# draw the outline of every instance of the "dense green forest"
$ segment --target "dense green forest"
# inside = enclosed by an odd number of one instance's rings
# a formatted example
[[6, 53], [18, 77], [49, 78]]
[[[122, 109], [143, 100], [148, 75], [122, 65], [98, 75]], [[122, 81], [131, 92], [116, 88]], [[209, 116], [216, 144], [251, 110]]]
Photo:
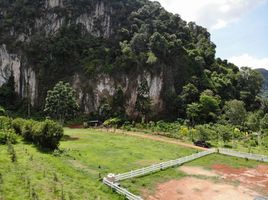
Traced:
[[[233, 64], [219, 58], [215, 58], [216, 45], [211, 42], [209, 31], [193, 22], [186, 23], [180, 16], [169, 13], [158, 3], [145, 0], [126, 0], [109, 1], [103, 0], [105, 13], [111, 16], [111, 33], [105, 36], [103, 32], [108, 27], [102, 27], [101, 23], [90, 33], [83, 24], [76, 22], [77, 17], [86, 12], [95, 8], [96, 1], [92, 0], [67, 1], [61, 6], [50, 8], [45, 7], [45, 1], [21, 0], [6, 1], [2, 0], [0, 4], [1, 11], [0, 22], [0, 43], [5, 44], [10, 52], [20, 54], [25, 61], [25, 66], [31, 66], [37, 75], [38, 83], [38, 101], [37, 110], [42, 111], [44, 107], [45, 99], [48, 90], [61, 80], [68, 82], [75, 73], [80, 73], [87, 79], [93, 79], [99, 74], [105, 73], [115, 77], [125, 75], [130, 76], [142, 74], [146, 71], [157, 74], [162, 74], [164, 78], [164, 84], [160, 95], [163, 100], [164, 107], [156, 118], [152, 115], [148, 84], [145, 77], [138, 86], [135, 108], [137, 114], [134, 119], [138, 120], [162, 119], [169, 120], [186, 119], [190, 125], [213, 123], [223, 120], [232, 121], [233, 113], [237, 109], [241, 109], [245, 112], [255, 113], [261, 110], [258, 116], [263, 118], [268, 108], [267, 99], [262, 99], [260, 94], [263, 86], [263, 77], [256, 71], [246, 67], [240, 69]], [[127, 101], [128, 97], [119, 86], [116, 92], [112, 98], [102, 99], [101, 104], [92, 116], [105, 120], [112, 117], [119, 117], [124, 119], [133, 118], [126, 113]], [[9, 81], [0, 88], [1, 105], [13, 111], [26, 105], [19, 100], [15, 100], [14, 85], [11, 76]], [[63, 18], [63, 22], [58, 31], [52, 34], [46, 34], [43, 28], [36, 28], [36, 21], [51, 13], [57, 14], [58, 18]], [[243, 125], [246, 119], [234, 119], [234, 124]], [[29, 39], [23, 40], [17, 39], [22, 33]], [[95, 17], [95, 23], [104, 19]], [[14, 34], [9, 34], [12, 29]]]

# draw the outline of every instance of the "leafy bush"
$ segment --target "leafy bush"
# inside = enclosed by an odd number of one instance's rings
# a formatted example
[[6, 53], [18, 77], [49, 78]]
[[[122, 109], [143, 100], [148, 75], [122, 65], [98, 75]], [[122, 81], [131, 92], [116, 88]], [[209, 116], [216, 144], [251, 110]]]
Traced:
[[10, 123], [10, 127], [12, 127], [15, 133], [19, 135], [22, 135], [25, 140], [33, 143], [43, 148], [46, 148], [52, 150], [57, 149], [60, 141], [63, 135], [63, 129], [61, 125], [51, 120], [46, 120], [42, 122], [40, 122], [32, 120], [27, 120], [19, 118], [15, 119], [12, 122], [9, 118], [9, 122], [5, 117], [3, 121], [7, 124]]
[[119, 118], [113, 118], [106, 120], [103, 124], [104, 126], [109, 127], [115, 127], [116, 128], [122, 125], [122, 120]]
[[46, 121], [35, 124], [33, 128], [34, 132], [34, 138], [33, 136], [34, 142], [35, 142], [39, 144], [41, 146], [45, 148], [52, 149], [57, 149], [60, 141], [63, 136], [63, 129], [61, 125], [51, 120], [44, 120]]
[[10, 129], [11, 127], [11, 122], [12, 122], [10, 118], [4, 116], [0, 116], [0, 129]]
[[21, 118], [17, 118], [13, 120], [11, 124], [12, 124], [12, 128], [15, 130], [16, 134], [21, 135], [22, 135], [22, 133], [23, 127], [25, 123], [27, 120]]
[[17, 137], [14, 131], [15, 130], [9, 129], [7, 130], [0, 130], [0, 144], [5, 144], [9, 143], [14, 144], [17, 142]]
[[25, 120], [23, 124], [22, 132], [22, 136], [28, 141], [32, 142], [43, 148], [46, 148], [52, 150], [57, 149], [60, 141], [63, 135], [63, 129], [61, 125], [51, 120], [46, 120], [43, 122], [39, 122], [31, 120]]
[[177, 122], [171, 123], [165, 122], [162, 120], [157, 122], [156, 123], [152, 122], [149, 123], [151, 131], [156, 132], [161, 132], [177, 134], [180, 128], [181, 124]]
[[29, 141], [33, 141], [34, 137], [33, 139], [33, 127], [36, 122], [33, 120], [26, 120], [23, 125], [22, 130], [22, 136], [23, 136], [25, 140]]
[[127, 121], [125, 122], [124, 123], [122, 127], [122, 129], [129, 131], [131, 131], [131, 130], [134, 126], [132, 125], [134, 124], [129, 121]]
[[214, 130], [209, 126], [211, 125], [206, 124], [204, 125], [200, 125], [196, 126], [196, 133], [194, 137], [195, 140], [203, 141], [205, 142], [211, 140], [211, 138], [213, 138], [216, 134], [215, 130]]
[[0, 106], [0, 116], [5, 116], [6, 114], [6, 112], [4, 108]]
[[263, 145], [267, 148], [268, 148], [268, 135], [264, 137], [262, 141]]

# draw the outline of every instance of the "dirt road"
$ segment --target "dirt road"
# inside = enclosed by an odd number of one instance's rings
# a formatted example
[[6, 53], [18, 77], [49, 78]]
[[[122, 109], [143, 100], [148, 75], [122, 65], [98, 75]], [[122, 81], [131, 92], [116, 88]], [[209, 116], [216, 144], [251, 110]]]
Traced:
[[166, 143], [175, 144], [177, 145], [186, 147], [201, 150], [207, 150], [207, 148], [199, 147], [192, 144], [187, 143], [180, 141], [176, 139], [173, 139], [161, 136], [146, 134], [139, 132], [126, 131], [118, 129], [99, 129], [102, 131], [111, 132], [119, 134], [129, 135], [130, 136], [142, 138], [149, 139], [156, 141], [160, 141]]

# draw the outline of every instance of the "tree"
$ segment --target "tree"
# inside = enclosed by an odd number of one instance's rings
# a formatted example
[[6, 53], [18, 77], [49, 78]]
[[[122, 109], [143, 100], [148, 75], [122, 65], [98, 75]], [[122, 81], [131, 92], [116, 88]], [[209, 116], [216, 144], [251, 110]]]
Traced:
[[226, 102], [224, 108], [223, 108], [225, 115], [225, 117], [228, 121], [230, 123], [237, 126], [242, 126], [244, 123], [246, 119], [246, 115], [247, 113], [245, 107], [245, 105], [243, 101], [236, 100], [233, 100]]
[[231, 126], [227, 125], [223, 125], [217, 124], [216, 129], [218, 133], [218, 134], [221, 138], [223, 140], [224, 144], [227, 144], [232, 138], [233, 136], [233, 143], [234, 141], [234, 134]]
[[200, 113], [200, 117], [203, 122], [214, 122], [217, 120], [220, 113], [220, 109], [219, 104], [220, 106], [220, 100], [219, 98], [214, 96], [212, 91], [208, 90], [206, 90], [200, 95], [200, 99], [199, 100], [201, 108]]
[[161, 33], [156, 32], [150, 37], [149, 42], [149, 46], [153, 53], [158, 57], [164, 58], [166, 55], [167, 54], [168, 42], [165, 38], [165, 37], [160, 34]]
[[115, 117], [124, 117], [125, 113], [125, 98], [124, 93], [121, 86], [119, 86], [116, 90], [112, 100], [112, 109]]
[[187, 116], [187, 117], [190, 121], [192, 126], [194, 126], [197, 122], [198, 124], [199, 118], [198, 120], [200, 112], [201, 109], [199, 104], [197, 103], [191, 103], [193, 104], [188, 104], [186, 112]]
[[9, 78], [6, 83], [3, 84], [0, 88], [0, 105], [4, 106], [7, 109], [14, 109], [15, 103], [16, 103], [17, 95], [15, 91], [15, 84], [13, 72], [11, 72], [11, 74]]
[[198, 96], [199, 92], [197, 88], [191, 83], [188, 84], [184, 86], [182, 91], [180, 95], [181, 99], [182, 99], [183, 103], [188, 104], [196, 101], [197, 99], [198, 101]]
[[138, 89], [137, 99], [136, 101], [135, 108], [141, 116], [142, 121], [146, 120], [147, 117], [151, 110], [151, 100], [149, 96], [149, 89], [147, 81], [145, 78], [143, 78], [140, 83]]
[[210, 133], [209, 128], [205, 125], [198, 125], [197, 127], [196, 125], [196, 130], [197, 138], [196, 138], [197, 140], [207, 142], [210, 138]]
[[263, 118], [260, 111], [255, 113], [252, 113], [248, 118], [247, 122], [247, 126], [250, 130], [255, 132], [256, 135], [257, 133], [258, 139], [258, 145], [261, 145], [262, 136], [267, 132], [268, 128], [268, 114], [265, 114]]
[[266, 115], [261, 119], [260, 124], [261, 130], [264, 131], [268, 131], [268, 114], [264, 114]]
[[147, 51], [147, 38], [145, 34], [141, 33], [136, 33], [133, 37], [131, 41], [130, 42], [131, 49], [134, 51], [132, 52], [139, 53]]
[[48, 91], [46, 99], [44, 112], [48, 114], [51, 117], [57, 119], [60, 123], [64, 123], [65, 119], [75, 114], [78, 110], [78, 105], [75, 98], [75, 92], [71, 87], [69, 83], [65, 83], [61, 81], [55, 85], [53, 89]]
[[264, 81], [262, 76], [258, 71], [250, 69], [251, 68], [246, 67], [242, 67], [241, 70], [238, 75], [238, 88], [240, 91], [240, 99], [244, 101], [246, 105], [246, 107], [251, 109], [252, 111], [256, 106], [255, 107], [256, 96], [260, 93], [263, 86], [263, 83]]
[[147, 54], [148, 58], [146, 63], [148, 64], [152, 64], [151, 65], [156, 63], [157, 62], [157, 58], [153, 52], [148, 52]]
[[99, 110], [98, 108], [98, 113], [100, 120], [104, 121], [112, 117], [112, 108], [108, 100], [106, 99], [108, 98], [103, 98], [100, 103]]
[[259, 117], [258, 113], [252, 113], [248, 116], [246, 124], [247, 126], [251, 131], [258, 132], [260, 131], [260, 115]]

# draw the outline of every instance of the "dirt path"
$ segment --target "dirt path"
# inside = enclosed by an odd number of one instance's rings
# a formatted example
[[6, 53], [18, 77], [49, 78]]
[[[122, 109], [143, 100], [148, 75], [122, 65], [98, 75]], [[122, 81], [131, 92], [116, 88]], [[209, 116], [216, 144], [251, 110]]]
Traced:
[[208, 150], [207, 148], [199, 147], [192, 144], [187, 143], [180, 141], [176, 139], [166, 138], [167, 137], [153, 135], [145, 134], [140, 132], [124, 131], [119, 129], [113, 130], [115, 129], [100, 129], [101, 131], [117, 133], [118, 134], [122, 134], [137, 137], [141, 138], [150, 139], [155, 141], [159, 141], [167, 143], [174, 144], [190, 148], [201, 150]]

